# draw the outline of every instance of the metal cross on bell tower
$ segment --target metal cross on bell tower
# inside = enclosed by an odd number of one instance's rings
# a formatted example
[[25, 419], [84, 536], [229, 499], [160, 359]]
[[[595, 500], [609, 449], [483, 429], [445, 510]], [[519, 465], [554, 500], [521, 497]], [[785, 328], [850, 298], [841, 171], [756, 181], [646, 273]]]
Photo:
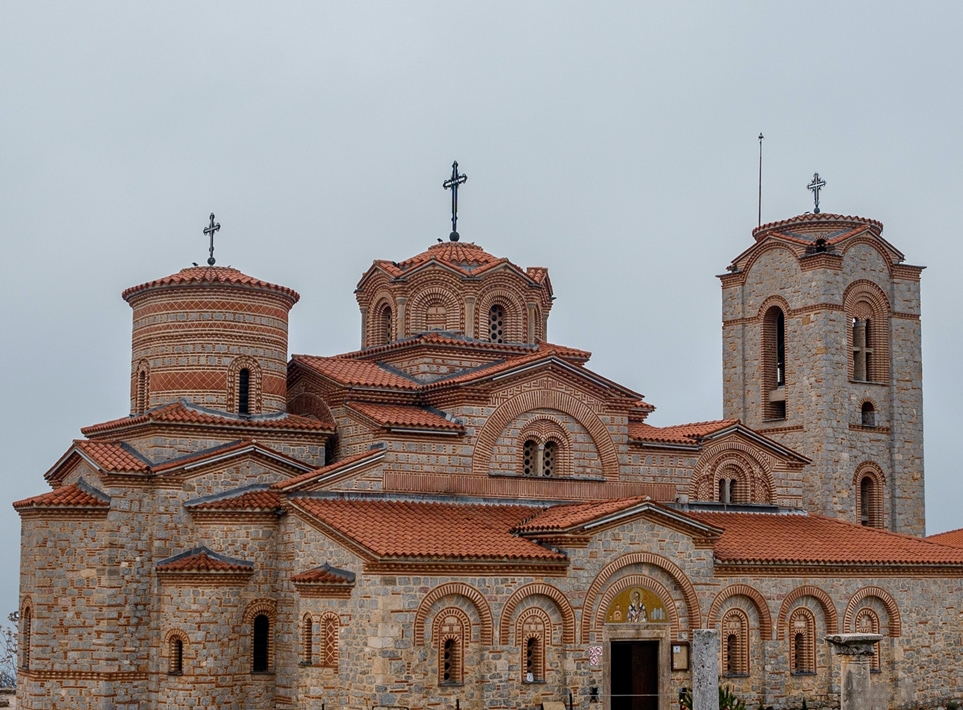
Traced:
[[467, 182], [467, 175], [458, 173], [458, 164], [456, 160], [452, 165], [452, 174], [450, 179], [446, 180], [443, 184], [445, 190], [451, 189], [452, 193], [452, 231], [449, 236], [450, 241], [456, 242], [460, 239], [457, 230], [457, 198], [459, 185], [463, 184]]
[[210, 225], [202, 231], [203, 233], [210, 236], [210, 243], [208, 264], [212, 267], [215, 263], [214, 254], [214, 233], [220, 229], [220, 224], [215, 222], [215, 217], [214, 213], [210, 213]]
[[812, 181], [807, 187], [814, 195], [814, 214], [820, 214], [819, 203], [819, 193], [821, 188], [826, 186], [826, 182], [820, 179], [818, 172], [814, 173]]

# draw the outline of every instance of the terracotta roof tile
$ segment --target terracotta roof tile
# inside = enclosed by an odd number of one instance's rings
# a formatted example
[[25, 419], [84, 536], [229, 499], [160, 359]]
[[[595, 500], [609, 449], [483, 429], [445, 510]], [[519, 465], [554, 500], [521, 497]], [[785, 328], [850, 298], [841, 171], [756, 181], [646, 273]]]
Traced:
[[546, 343], [540, 343], [537, 351], [524, 355], [510, 358], [448, 377], [438, 379], [424, 385], [424, 389], [438, 389], [457, 384], [462, 384], [484, 379], [529, 364], [548, 359], [553, 356], [566, 361], [576, 360], [577, 364], [591, 357], [589, 352]]
[[531, 533], [537, 531], [553, 531], [562, 530], [578, 526], [599, 518], [621, 511], [651, 500], [648, 496], [633, 497], [562, 505], [556, 505], [536, 514], [515, 527], [514, 531], [520, 533]]
[[73, 446], [96, 463], [99, 468], [106, 472], [131, 472], [146, 473], [150, 471], [150, 464], [130, 450], [116, 442], [76, 440]]
[[485, 340], [470, 338], [460, 333], [454, 333], [447, 331], [433, 330], [415, 334], [383, 345], [369, 347], [362, 350], [347, 352], [331, 356], [336, 359], [368, 359], [381, 353], [433, 345], [442, 346], [453, 346], [461, 348], [467, 347], [491, 351], [495, 354], [526, 354], [537, 349], [538, 345], [523, 343], [495, 343]]
[[13, 507], [19, 511], [30, 509], [53, 508], [99, 508], [106, 509], [110, 507], [110, 496], [90, 486], [82, 480], [76, 483], [58, 488], [52, 491], [36, 496], [14, 502]]
[[267, 486], [260, 486], [254, 490], [243, 489], [214, 496], [210, 496], [186, 502], [184, 506], [192, 511], [213, 511], [234, 510], [257, 511], [269, 510], [273, 511], [281, 508], [281, 497], [277, 492], [267, 489]]
[[339, 461], [288, 479], [271, 484], [270, 490], [288, 491], [296, 488], [303, 484], [332, 475], [345, 468], [369, 458], [373, 460], [383, 458], [385, 449], [375, 449], [347, 457]]
[[421, 558], [473, 560], [492, 559], [563, 562], [566, 556], [511, 534], [512, 528], [533, 514], [533, 508], [526, 506], [466, 505], [459, 504], [301, 497], [292, 502], [317, 519], [381, 558]]
[[157, 563], [156, 568], [157, 572], [249, 572], [253, 571], [253, 562], [231, 558], [215, 553], [206, 547], [200, 546], [165, 559]]
[[297, 292], [289, 288], [266, 282], [244, 274], [236, 269], [225, 267], [198, 266], [185, 268], [174, 274], [126, 289], [122, 294], [122, 298], [129, 301], [131, 296], [150, 289], [163, 287], [185, 285], [207, 285], [220, 284], [244, 286], [272, 290], [284, 295], [290, 299], [293, 306], [300, 298]]
[[417, 381], [391, 371], [374, 362], [359, 360], [344, 359], [336, 357], [323, 357], [304, 355], [294, 355], [292, 360], [344, 386], [354, 386], [397, 389], [412, 391], [419, 389], [421, 385]]
[[355, 573], [330, 566], [327, 562], [321, 566], [316, 567], [292, 576], [291, 581], [297, 583], [332, 584], [347, 585], [354, 584], [356, 577]]
[[460, 432], [466, 430], [462, 424], [449, 420], [442, 416], [416, 406], [390, 405], [355, 402], [348, 402], [348, 407], [368, 417], [383, 426], [410, 429], [436, 429]]
[[804, 564], [879, 564], [883, 565], [906, 564], [963, 564], [963, 551], [923, 539], [889, 532], [816, 515], [689, 512], [688, 516], [725, 530], [714, 546], [716, 559], [722, 562], [750, 562]]
[[663, 427], [657, 427], [641, 422], [630, 422], [628, 428], [629, 440], [696, 445], [705, 436], [740, 423], [738, 419], [701, 422]]
[[80, 431], [87, 436], [103, 433], [126, 427], [152, 422], [157, 423], [183, 423], [200, 425], [276, 429], [287, 429], [317, 431], [329, 431], [333, 426], [313, 418], [289, 414], [242, 417], [205, 409], [183, 401], [178, 401], [148, 411], [141, 415], [129, 416], [85, 427]]
[[963, 547], [963, 529], [958, 529], [932, 535], [927, 537], [926, 540], [936, 543], [956, 547]]
[[775, 231], [784, 231], [786, 227], [828, 224], [837, 224], [857, 227], [864, 226], [870, 226], [880, 233], [883, 229], [883, 224], [877, 220], [855, 216], [847, 216], [829, 213], [821, 213], [817, 214], [807, 213], [787, 219], [761, 225], [753, 230], [752, 234], [758, 240], [767, 233]]

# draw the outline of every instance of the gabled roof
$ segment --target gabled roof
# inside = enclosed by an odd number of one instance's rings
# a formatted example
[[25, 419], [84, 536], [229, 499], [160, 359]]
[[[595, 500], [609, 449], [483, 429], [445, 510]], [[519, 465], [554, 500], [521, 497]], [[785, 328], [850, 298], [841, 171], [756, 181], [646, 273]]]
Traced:
[[191, 511], [275, 511], [281, 508], [281, 497], [277, 492], [270, 490], [268, 484], [252, 484], [252, 485], [190, 500], [184, 503], [184, 507]]
[[377, 559], [496, 560], [564, 563], [567, 559], [564, 555], [512, 534], [510, 530], [532, 514], [533, 508], [529, 506], [442, 503], [363, 499], [323, 498], [304, 496], [290, 498], [291, 505], [319, 523], [335, 535]]
[[292, 576], [291, 581], [295, 583], [331, 584], [338, 585], [349, 585], [354, 584], [356, 577], [355, 573], [334, 567], [325, 562], [323, 565], [313, 568]]
[[963, 565], [963, 550], [919, 538], [894, 533], [817, 515], [797, 514], [767, 514], [724, 512], [688, 512], [688, 516], [723, 530], [722, 535], [713, 547], [717, 563], [805, 566], [809, 565], [900, 566]]
[[739, 424], [739, 419], [700, 422], [664, 427], [658, 427], [640, 422], [629, 422], [629, 440], [659, 443], [697, 444], [707, 435], [730, 427]]
[[962, 528], [928, 536], [925, 540], [940, 544], [963, 548], [963, 528]]
[[220, 284], [224, 285], [241, 286], [274, 291], [285, 296], [290, 300], [292, 305], [300, 299], [299, 294], [290, 288], [270, 283], [244, 274], [238, 270], [228, 267], [196, 266], [182, 269], [174, 274], [126, 289], [121, 296], [128, 301], [136, 294], [149, 290], [174, 286], [197, 285], [213, 285]]
[[587, 533], [593, 529], [621, 522], [641, 514], [653, 514], [670, 522], [674, 525], [688, 529], [701, 538], [717, 536], [720, 530], [674, 510], [654, 503], [648, 496], [641, 496], [573, 504], [555, 505], [524, 521], [512, 530], [517, 533], [527, 535], [539, 535], [578, 532]]
[[416, 391], [422, 386], [419, 382], [396, 371], [388, 369], [378, 363], [365, 360], [355, 360], [338, 357], [324, 357], [305, 355], [293, 355], [292, 361], [333, 381], [340, 386], [391, 389], [409, 391]]
[[199, 546], [159, 561], [155, 567], [158, 572], [165, 573], [176, 573], [180, 572], [195, 573], [199, 572], [210, 573], [222, 573], [253, 572], [253, 562], [228, 557], [214, 552], [205, 546]]
[[101, 441], [75, 440], [70, 447], [44, 475], [45, 480], [55, 481], [64, 476], [73, 468], [73, 464], [79, 459], [86, 461], [93, 469], [106, 473], [128, 473], [147, 474], [150, 470], [150, 462], [125, 443], [113, 441]]
[[274, 491], [291, 492], [326, 483], [332, 480], [339, 480], [346, 475], [382, 461], [385, 455], [385, 449], [379, 448], [344, 458], [340, 461], [307, 472], [303, 474], [287, 480], [274, 483], [269, 488]]
[[376, 260], [358, 283], [358, 288], [362, 287], [364, 283], [376, 269], [383, 271], [393, 278], [407, 277], [431, 264], [437, 264], [463, 277], [476, 277], [498, 268], [509, 268], [533, 283], [546, 288], [551, 295], [551, 287], [548, 277], [547, 269], [543, 267], [530, 267], [524, 270], [506, 258], [495, 257], [474, 243], [448, 241], [433, 245], [427, 250], [401, 262], [382, 260]]
[[142, 414], [129, 416], [82, 428], [81, 432], [86, 436], [98, 435], [130, 427], [151, 423], [174, 424], [185, 424], [227, 428], [261, 428], [275, 430], [331, 431], [333, 426], [313, 418], [284, 413], [264, 415], [240, 416], [201, 407], [183, 400], [154, 408]]
[[111, 500], [109, 495], [89, 485], [81, 478], [75, 483], [67, 486], [63, 486], [47, 493], [14, 502], [13, 506], [19, 513], [31, 509], [109, 509]]
[[269, 459], [290, 469], [305, 472], [313, 469], [310, 465], [269, 448], [253, 440], [246, 439], [219, 445], [182, 456], [154, 465], [151, 470], [155, 474], [168, 474], [180, 471], [187, 471], [223, 461], [245, 456], [253, 455]]
[[448, 419], [441, 413], [437, 413], [415, 406], [376, 404], [357, 402], [348, 402], [347, 407], [363, 415], [379, 425], [392, 430], [437, 430], [455, 433], [465, 432], [465, 427], [461, 422]]

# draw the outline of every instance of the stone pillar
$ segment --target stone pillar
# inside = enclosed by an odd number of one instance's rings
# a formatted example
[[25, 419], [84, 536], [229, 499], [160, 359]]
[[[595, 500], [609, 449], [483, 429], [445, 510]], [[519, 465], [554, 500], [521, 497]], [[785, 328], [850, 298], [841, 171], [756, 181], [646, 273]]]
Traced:
[[360, 307], [361, 317], [361, 348], [363, 349], [368, 346], [367, 333], [367, 317], [368, 311], [367, 307]]
[[533, 303], [527, 303], [527, 343], [535, 343], [537, 335], [537, 304]]
[[397, 321], [396, 334], [396, 339], [401, 339], [407, 336], [405, 321], [405, 315], [407, 299], [406, 297], [398, 297], [396, 300]]
[[833, 656], [840, 658], [840, 710], [873, 710], [877, 707], [870, 686], [870, 661], [874, 651], [874, 645], [883, 638], [878, 634], [852, 633], [826, 636], [825, 640], [832, 646]]
[[719, 680], [719, 657], [720, 653], [719, 632], [715, 629], [694, 629], [692, 633], [691, 659], [692, 677], [692, 710], [719, 710], [719, 698], [718, 694]]

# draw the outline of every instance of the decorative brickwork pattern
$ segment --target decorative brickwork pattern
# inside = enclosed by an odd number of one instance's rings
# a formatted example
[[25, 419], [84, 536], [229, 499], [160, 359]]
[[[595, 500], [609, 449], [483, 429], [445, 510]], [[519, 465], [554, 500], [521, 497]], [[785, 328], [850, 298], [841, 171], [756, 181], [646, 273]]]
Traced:
[[576, 640], [576, 623], [575, 612], [568, 598], [558, 589], [550, 585], [542, 583], [533, 583], [521, 587], [515, 590], [505, 603], [501, 613], [499, 628], [499, 644], [506, 645], [511, 641], [508, 636], [512, 618], [516, 609], [522, 602], [530, 597], [540, 596], [548, 598], [556, 607], [563, 620], [562, 633], [562, 644], [574, 644]]
[[490, 646], [493, 641], [493, 617], [489, 604], [485, 598], [477, 589], [462, 583], [448, 583], [432, 589], [422, 600], [415, 615], [413, 629], [414, 645], [423, 645], [425, 622], [432, 607], [437, 601], [447, 596], [459, 596], [468, 600], [476, 609], [481, 619], [480, 641], [483, 646]]
[[736, 584], [725, 588], [714, 598], [707, 615], [707, 628], [713, 628], [717, 625], [719, 612], [725, 601], [736, 596], [743, 596], [750, 600], [757, 612], [759, 617], [760, 634], [765, 641], [773, 638], [773, 630], [771, 617], [768, 604], [760, 592], [752, 587], [742, 584]]
[[786, 638], [787, 629], [786, 620], [794, 603], [798, 600], [808, 596], [816, 600], [822, 609], [826, 620], [827, 633], [834, 634], [839, 633], [838, 624], [838, 618], [835, 606], [830, 596], [820, 588], [810, 585], [804, 585], [795, 589], [786, 596], [782, 603], [777, 619], [778, 640]]

